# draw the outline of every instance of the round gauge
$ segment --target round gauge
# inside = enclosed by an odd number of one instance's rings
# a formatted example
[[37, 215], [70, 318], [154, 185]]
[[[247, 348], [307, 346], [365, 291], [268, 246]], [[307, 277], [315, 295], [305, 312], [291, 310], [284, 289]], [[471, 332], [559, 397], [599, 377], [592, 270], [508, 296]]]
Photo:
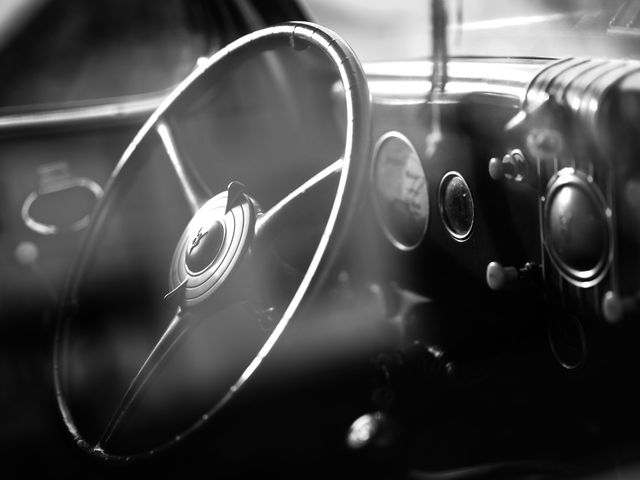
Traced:
[[383, 230], [391, 242], [400, 250], [410, 250], [416, 248], [423, 239], [427, 229], [429, 218], [429, 202], [427, 182], [424, 170], [416, 150], [406, 137], [397, 132], [389, 132], [382, 136], [376, 143], [372, 168], [372, 181], [374, 204]]
[[469, 238], [474, 225], [475, 213], [475, 208], [472, 194], [470, 189], [464, 178], [458, 172], [452, 171], [444, 175], [441, 181], [439, 189], [439, 202], [440, 212], [445, 228], [454, 239], [461, 242]]
[[611, 262], [613, 241], [612, 236], [611, 211], [601, 191], [589, 176], [572, 168], [563, 168], [550, 181], [544, 199], [544, 233], [545, 245], [551, 260], [561, 274], [570, 282], [579, 287], [586, 288], [596, 285], [604, 276]]

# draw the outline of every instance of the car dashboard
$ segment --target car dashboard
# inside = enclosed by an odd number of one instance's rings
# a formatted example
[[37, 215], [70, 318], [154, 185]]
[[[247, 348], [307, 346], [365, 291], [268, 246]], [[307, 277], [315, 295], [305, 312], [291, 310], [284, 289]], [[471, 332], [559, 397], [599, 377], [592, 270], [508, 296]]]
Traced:
[[[631, 158], [622, 160], [620, 146], [631, 141], [620, 137], [619, 122], [612, 118], [632, 105], [635, 62], [602, 62], [585, 58], [551, 59], [519, 59], [455, 58], [450, 61], [447, 90], [440, 98], [441, 129], [435, 150], [430, 144], [428, 103], [432, 65], [424, 62], [379, 63], [367, 66], [374, 105], [371, 201], [385, 203], [389, 196], [375, 181], [376, 172], [405, 155], [405, 166], [418, 156], [430, 203], [425, 215], [420, 216], [420, 243], [416, 246], [378, 209], [373, 221], [386, 238], [385, 272], [405, 287], [429, 299], [428, 306], [414, 307], [425, 322], [405, 313], [403, 328], [405, 355], [418, 348], [422, 360], [390, 361], [402, 365], [423, 361], [441, 367], [395, 388], [407, 404], [419, 409], [438, 426], [437, 445], [422, 446], [439, 452], [432, 457], [441, 459], [454, 452], [507, 452], [536, 459], [552, 448], [576, 470], [540, 475], [608, 478], [608, 468], [598, 464], [602, 448], [616, 450], [619, 439], [633, 443], [633, 414], [623, 406], [633, 397], [630, 381], [634, 365], [633, 320], [636, 310], [637, 227], [633, 226], [630, 204], [635, 183]], [[408, 206], [416, 197], [414, 183], [395, 193]], [[633, 459], [617, 468], [633, 477]], [[384, 145], [393, 142], [399, 145], [394, 149]], [[504, 478], [519, 478], [511, 471]], [[487, 478], [502, 474], [493, 470]]]

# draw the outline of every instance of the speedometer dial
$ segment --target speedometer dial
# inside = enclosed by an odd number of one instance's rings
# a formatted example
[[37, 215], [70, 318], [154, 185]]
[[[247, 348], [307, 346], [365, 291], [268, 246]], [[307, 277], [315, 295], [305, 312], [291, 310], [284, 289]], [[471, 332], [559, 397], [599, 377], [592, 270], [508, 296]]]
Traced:
[[377, 141], [374, 151], [374, 159], [372, 167], [372, 184], [375, 208], [383, 230], [391, 242], [400, 250], [410, 250], [416, 248], [424, 237], [428, 226], [429, 214], [429, 203], [427, 182], [424, 170], [416, 150], [406, 137], [397, 132], [388, 132]]

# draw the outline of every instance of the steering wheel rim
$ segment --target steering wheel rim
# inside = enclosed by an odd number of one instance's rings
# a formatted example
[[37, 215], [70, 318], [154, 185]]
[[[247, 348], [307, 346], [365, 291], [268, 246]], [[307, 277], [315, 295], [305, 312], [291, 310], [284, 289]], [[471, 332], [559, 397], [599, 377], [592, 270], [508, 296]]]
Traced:
[[[54, 343], [53, 374], [57, 404], [65, 424], [76, 443], [84, 450], [105, 460], [125, 461], [152, 456], [177, 444], [199, 429], [225, 407], [257, 369], [270, 352], [309, 293], [321, 283], [344, 235], [346, 226], [354, 213], [359, 186], [363, 179], [370, 146], [370, 96], [365, 76], [359, 61], [347, 43], [332, 31], [318, 25], [304, 22], [291, 22], [256, 31], [236, 40], [199, 64], [193, 72], [173, 90], [140, 129], [119, 160], [108, 182], [103, 196], [97, 205], [80, 247], [67, 283], [57, 322]], [[346, 141], [342, 158], [304, 184], [265, 214], [261, 214], [255, 202], [241, 191], [229, 190], [210, 199], [187, 198], [195, 218], [205, 208], [212, 208], [211, 203], [227, 202], [225, 216], [234, 208], [240, 208], [248, 219], [242, 228], [249, 228], [251, 238], [269, 226], [281, 207], [314, 184], [333, 174], [340, 174], [335, 196], [324, 230], [308, 267], [294, 295], [281, 317], [255, 357], [221, 399], [178, 436], [170, 438], [145, 451], [124, 454], [111, 451], [103, 444], [104, 437], [96, 443], [87, 440], [78, 428], [67, 397], [67, 380], [69, 331], [77, 310], [78, 292], [102, 229], [109, 217], [114, 201], [121, 191], [132, 166], [130, 160], [144, 139], [155, 131], [160, 135], [170, 158], [172, 145], [171, 133], [162, 120], [193, 85], [205, 76], [239, 60], [244, 55], [267, 51], [284, 45], [297, 50], [316, 48], [329, 58], [337, 70], [345, 93], [346, 119]], [[187, 194], [196, 197], [204, 191], [185, 171], [181, 173], [178, 168], [176, 172]], [[194, 237], [188, 226], [176, 251], [189, 247], [190, 240], [196, 248], [202, 237], [200, 231]], [[183, 293], [189, 287], [188, 280], [172, 282], [172, 295], [177, 291]], [[249, 240], [245, 239], [234, 246], [240, 258], [245, 254]], [[217, 253], [210, 262], [215, 263], [218, 258]], [[127, 402], [127, 390], [121, 402]], [[165, 333], [173, 334], [170, 326]], [[154, 349], [163, 342], [161, 338]]]

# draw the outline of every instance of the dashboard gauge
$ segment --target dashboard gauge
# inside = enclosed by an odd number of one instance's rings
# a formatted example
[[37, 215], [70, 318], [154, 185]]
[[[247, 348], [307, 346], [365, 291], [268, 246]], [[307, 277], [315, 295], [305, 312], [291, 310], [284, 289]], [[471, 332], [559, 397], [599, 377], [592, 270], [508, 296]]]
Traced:
[[546, 248], [552, 262], [565, 279], [578, 287], [587, 288], [594, 286], [604, 277], [610, 265], [613, 254], [613, 240], [611, 211], [601, 191], [589, 176], [572, 168], [564, 168], [555, 174], [549, 182], [544, 199], [543, 230]]
[[375, 208], [382, 228], [389, 240], [400, 250], [410, 250], [416, 248], [422, 240], [427, 230], [429, 218], [429, 202], [427, 180], [419, 157], [416, 150], [406, 137], [397, 132], [388, 132], [377, 141], [374, 151], [374, 158], [372, 168], [372, 184]]
[[472, 193], [465, 179], [457, 172], [452, 171], [444, 175], [440, 183], [438, 199], [441, 217], [445, 227], [454, 240], [462, 242], [469, 238], [473, 229], [475, 216], [475, 208]]

